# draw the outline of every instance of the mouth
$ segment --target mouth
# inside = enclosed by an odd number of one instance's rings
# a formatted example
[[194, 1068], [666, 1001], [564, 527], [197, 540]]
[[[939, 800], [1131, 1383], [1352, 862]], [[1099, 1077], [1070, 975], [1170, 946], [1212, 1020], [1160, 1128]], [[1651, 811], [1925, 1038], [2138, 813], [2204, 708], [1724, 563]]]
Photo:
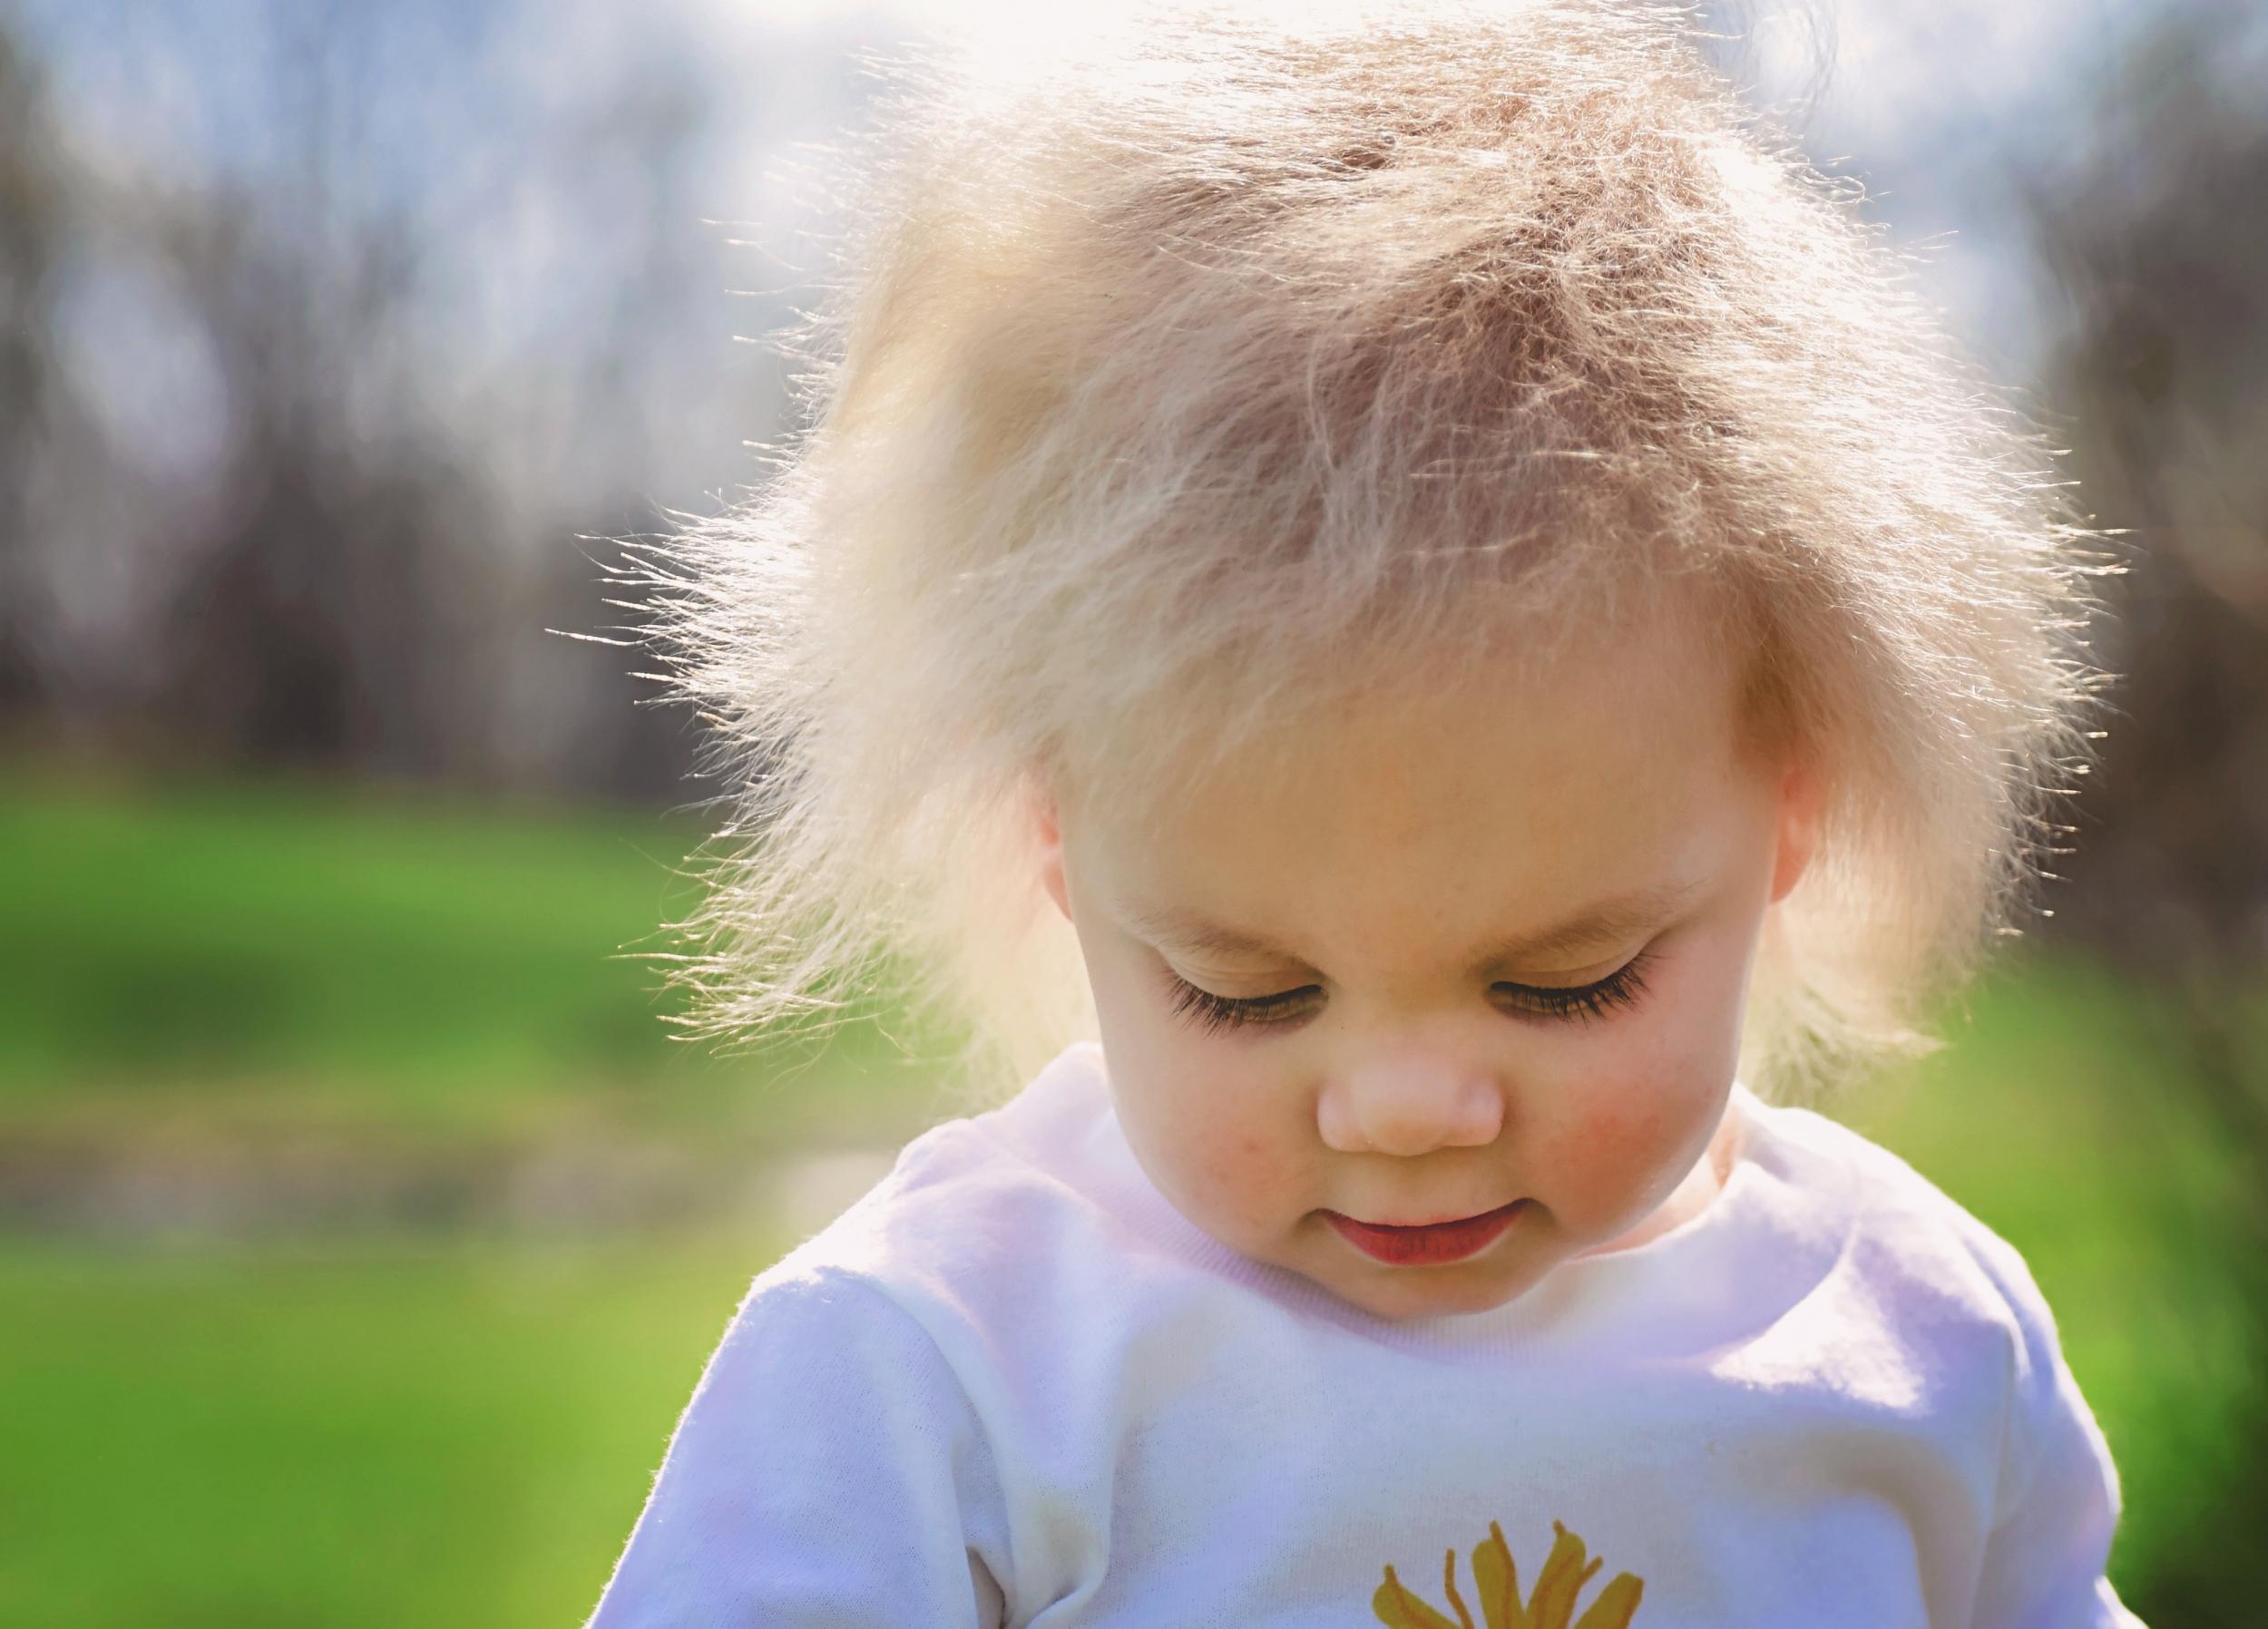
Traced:
[[1364, 1223], [1328, 1210], [1323, 1213], [1343, 1237], [1371, 1258], [1396, 1265], [1435, 1264], [1462, 1260], [1478, 1253], [1505, 1234], [1520, 1217], [1529, 1203], [1523, 1199], [1477, 1215], [1422, 1224], [1393, 1224]]

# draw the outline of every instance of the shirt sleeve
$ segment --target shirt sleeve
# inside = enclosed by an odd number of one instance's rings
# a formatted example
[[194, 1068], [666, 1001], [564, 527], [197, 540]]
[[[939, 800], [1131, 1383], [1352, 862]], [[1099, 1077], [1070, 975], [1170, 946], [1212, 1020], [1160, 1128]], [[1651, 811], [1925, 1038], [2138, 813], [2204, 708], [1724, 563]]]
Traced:
[[1004, 1620], [997, 1577], [1007, 1575], [1002, 1502], [980, 1422], [955, 1375], [922, 1324], [867, 1280], [824, 1268], [797, 1276], [761, 1275], [740, 1306], [679, 1421], [647, 1501], [585, 1629], [893, 1629], [911, 1623], [953, 1629], [996, 1629]]
[[1970, 1245], [2008, 1300], [2021, 1332], [2009, 1430], [1970, 1629], [2146, 1629], [2120, 1602], [2105, 1571], [2121, 1507], [2121, 1489], [2107, 1443], [2066, 1361], [2052, 1312], [2019, 1251], [1972, 1218]]

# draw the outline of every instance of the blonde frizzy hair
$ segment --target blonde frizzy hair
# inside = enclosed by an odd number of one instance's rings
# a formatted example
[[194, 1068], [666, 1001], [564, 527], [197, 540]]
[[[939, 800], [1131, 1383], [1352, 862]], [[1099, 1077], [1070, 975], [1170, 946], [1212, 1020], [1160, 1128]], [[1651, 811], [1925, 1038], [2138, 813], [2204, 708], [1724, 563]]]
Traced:
[[1964, 359], [1840, 185], [1807, 167], [1704, 61], [1687, 12], [1645, 4], [1393, 2], [1375, 8], [1151, 5], [1002, 62], [933, 47], [884, 62], [875, 127], [825, 151], [846, 228], [817, 302], [787, 335], [802, 423], [771, 447], [767, 478], [728, 511], [626, 547], [671, 694], [699, 707], [728, 820], [701, 857], [709, 887], [670, 960], [694, 1036], [759, 1038], [780, 1020], [910, 1010], [963, 1040], [947, 1079], [967, 1104], [995, 1101], [1096, 1020], [1076, 939], [1038, 883], [1032, 788], [1074, 784], [1133, 821], [1275, 725], [1390, 686], [1414, 650], [1549, 659], [1558, 630], [1604, 626], [1677, 587], [1738, 657], [1755, 727], [1811, 756], [1829, 789], [1822, 848], [1796, 890], [1770, 912], [1745, 1014], [1741, 1077], [1782, 1098], [1937, 1045], [1923, 1021], [2028, 909], [2062, 796], [2094, 756], [2087, 628], [2101, 563], [2036, 430]]

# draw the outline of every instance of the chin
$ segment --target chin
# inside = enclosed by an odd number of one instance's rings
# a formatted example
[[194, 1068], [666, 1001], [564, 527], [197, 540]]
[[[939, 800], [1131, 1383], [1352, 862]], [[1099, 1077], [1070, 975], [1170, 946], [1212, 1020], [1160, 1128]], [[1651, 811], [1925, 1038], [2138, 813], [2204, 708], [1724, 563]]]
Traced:
[[1375, 1317], [1393, 1321], [1485, 1312], [1503, 1305], [1516, 1298], [1528, 1285], [1501, 1280], [1475, 1280], [1460, 1283], [1438, 1276], [1427, 1276], [1422, 1270], [1388, 1269], [1408, 1274], [1407, 1282], [1333, 1287], [1334, 1293]]

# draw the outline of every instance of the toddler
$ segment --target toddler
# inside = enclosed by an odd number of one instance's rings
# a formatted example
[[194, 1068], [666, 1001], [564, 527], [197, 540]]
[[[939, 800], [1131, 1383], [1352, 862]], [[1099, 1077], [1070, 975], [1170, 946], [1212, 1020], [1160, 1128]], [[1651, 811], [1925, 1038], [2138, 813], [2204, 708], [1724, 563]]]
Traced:
[[1161, 6], [992, 55], [908, 54], [840, 174], [846, 248], [798, 339], [807, 422], [748, 501], [639, 554], [678, 690], [701, 703], [735, 806], [684, 964], [709, 1034], [887, 996], [961, 1025], [953, 1109], [839, 1219], [757, 1276], [692, 1398], [592, 1620], [593, 1628], [1274, 1629], [2135, 1629], [2103, 1572], [2120, 1504], [2113, 1461], [2019, 1253], [1900, 1159], [1796, 1100], [1931, 1042], [1922, 1019], [2026, 912], [2104, 682], [2086, 655], [2097, 555], [2034, 432], [1960, 357], [1885, 249], [1707, 65], [1686, 11], [1614, 0], [1397, 1], [1370, 8]]

